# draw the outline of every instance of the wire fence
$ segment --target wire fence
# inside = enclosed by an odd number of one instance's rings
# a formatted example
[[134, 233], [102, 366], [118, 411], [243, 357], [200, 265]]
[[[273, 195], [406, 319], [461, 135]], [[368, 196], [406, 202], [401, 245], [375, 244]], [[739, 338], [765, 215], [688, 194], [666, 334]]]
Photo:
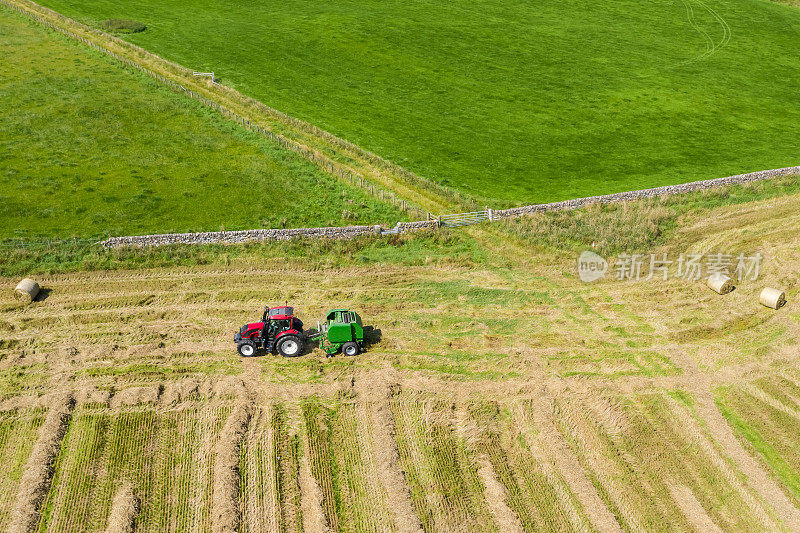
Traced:
[[[321, 152], [272, 130], [201, 94], [141, 64], [104, 47], [80, 34], [75, 33], [16, 4], [5, 0], [0, 0], [1, 3], [38, 22], [54, 30], [101, 52], [132, 68], [139, 70], [157, 81], [196, 100], [249, 130], [269, 139], [284, 148], [299, 154], [322, 170], [341, 180], [359, 188], [382, 201], [390, 203], [413, 219], [426, 220], [431, 218], [431, 214], [418, 206], [397, 197], [395, 193], [375, 184], [356, 169], [334, 160]], [[112, 36], [87, 27], [87, 31], [98, 33], [110, 39]], [[78, 23], [53, 12], [53, 13], [77, 25]], [[286, 115], [266, 106], [272, 112]], [[461, 193], [455, 193], [460, 201]]]

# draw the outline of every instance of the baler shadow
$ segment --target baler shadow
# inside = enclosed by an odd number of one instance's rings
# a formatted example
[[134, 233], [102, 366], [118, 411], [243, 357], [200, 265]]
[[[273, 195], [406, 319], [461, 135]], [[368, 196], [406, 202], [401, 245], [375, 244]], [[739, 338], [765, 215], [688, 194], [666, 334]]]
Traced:
[[381, 341], [382, 337], [382, 330], [374, 328], [373, 326], [364, 326], [364, 339], [363, 344], [365, 349], [367, 349], [372, 345], [377, 344]]

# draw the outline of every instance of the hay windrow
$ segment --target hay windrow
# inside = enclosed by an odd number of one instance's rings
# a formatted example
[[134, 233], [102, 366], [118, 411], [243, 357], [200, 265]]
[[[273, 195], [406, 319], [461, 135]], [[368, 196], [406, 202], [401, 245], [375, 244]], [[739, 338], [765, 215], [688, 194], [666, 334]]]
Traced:
[[134, 521], [139, 509], [139, 501], [135, 494], [131, 484], [126, 483], [117, 491], [112, 502], [106, 533], [131, 533], [134, 529]]
[[300, 500], [303, 531], [331, 532], [324, 510], [324, 493], [319, 483], [312, 473], [312, 465], [310, 455], [310, 442], [302, 414], [296, 409], [289, 410], [290, 420], [294, 421], [291, 425], [296, 428], [301, 436], [302, 450], [299, 463], [298, 480], [300, 492]]
[[166, 383], [162, 399], [162, 403], [166, 405], [176, 404], [182, 401], [187, 401], [198, 395], [200, 385], [197, 380], [190, 378], [186, 378], [182, 380]]
[[494, 518], [499, 526], [501, 531], [508, 532], [520, 532], [524, 531], [520, 520], [506, 502], [507, 496], [505, 489], [498, 479], [490, 461], [487, 457], [480, 457], [478, 472], [484, 485], [485, 491], [485, 499]]
[[112, 408], [135, 405], [143, 403], [152, 404], [157, 404], [163, 387], [159, 385], [151, 385], [149, 386], [140, 386], [127, 388], [116, 393], [110, 400], [110, 404]]
[[716, 525], [706, 512], [689, 487], [682, 485], [669, 484], [669, 489], [671, 496], [687, 519], [697, 531], [713, 533], [721, 533], [722, 530]]
[[9, 532], [14, 533], [26, 533], [34, 530], [39, 517], [40, 507], [47, 494], [53, 472], [53, 465], [68, 425], [71, 413], [74, 407], [74, 400], [71, 394], [66, 394], [54, 402], [50, 409], [44, 422], [39, 431], [39, 436], [32, 450], [25, 467], [20, 483], [15, 504], [11, 513]]
[[251, 415], [252, 405], [248, 399], [240, 398], [226, 421], [215, 448], [214, 477], [212, 509], [212, 529], [216, 532], [232, 532], [238, 529], [241, 519], [241, 512], [239, 508], [239, 461], [240, 457], [239, 452], [242, 441], [246, 432]]
[[388, 506], [393, 515], [395, 525], [401, 533], [422, 532], [422, 527], [420, 521], [413, 509], [412, 501], [408, 483], [401, 468], [400, 456], [395, 441], [396, 428], [389, 404], [389, 398], [394, 387], [389, 387], [385, 398], [375, 399], [371, 404], [374, 442], [375, 442], [377, 470], [388, 497]]

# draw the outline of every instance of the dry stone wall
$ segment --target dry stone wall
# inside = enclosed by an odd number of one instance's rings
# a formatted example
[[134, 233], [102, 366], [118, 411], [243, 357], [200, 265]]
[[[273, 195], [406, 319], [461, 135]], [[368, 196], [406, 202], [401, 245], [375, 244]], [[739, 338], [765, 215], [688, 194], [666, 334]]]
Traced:
[[[345, 239], [372, 234], [379, 235], [386, 230], [380, 225], [366, 226], [368, 225], [356, 226], [284, 229], [265, 229], [234, 231], [226, 231], [191, 233], [161, 234], [134, 236], [114, 237], [100, 243], [105, 248], [160, 246], [175, 244], [238, 244], [254, 242], [275, 241], [282, 241], [300, 238], [319, 239], [317, 238]], [[437, 227], [436, 221], [420, 221], [416, 222], [400, 222], [391, 233], [404, 233]]]
[[656, 197], [660, 197], [716, 188], [729, 185], [749, 183], [782, 176], [795, 175], [800, 175], [800, 166], [768, 170], [714, 179], [698, 181], [682, 184], [589, 197], [575, 199], [552, 203], [531, 205], [503, 210], [492, 210], [492, 220], [528, 215], [540, 212], [568, 209], [575, 209], [593, 204], [604, 204], [628, 201]]
[[[261, 229], [255, 230], [149, 235], [121, 237], [113, 237], [101, 243], [104, 248], [158, 246], [177, 244], [237, 244], [255, 242], [288, 240], [298, 238], [316, 238], [348, 239], [362, 235], [398, 234], [438, 228], [437, 220], [400, 222], [393, 228], [387, 229], [379, 225], [288, 229]], [[491, 210], [490, 220], [497, 220], [556, 210], [575, 209], [593, 204], [604, 204], [656, 197], [660, 197], [715, 188], [730, 185], [748, 183], [783, 176], [800, 175], [800, 166], [795, 166], [688, 183], [620, 193], [581, 198], [545, 204], [538, 204], [502, 210]]]

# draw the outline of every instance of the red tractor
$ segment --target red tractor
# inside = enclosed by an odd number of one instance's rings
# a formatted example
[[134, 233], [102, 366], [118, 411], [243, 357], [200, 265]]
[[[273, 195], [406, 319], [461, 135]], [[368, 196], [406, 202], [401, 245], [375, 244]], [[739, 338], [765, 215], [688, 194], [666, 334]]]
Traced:
[[303, 323], [293, 315], [294, 311], [289, 305], [271, 308], [265, 308], [262, 321], [243, 325], [234, 337], [237, 347], [237, 352], [244, 357], [254, 356], [260, 349], [271, 353], [276, 351], [284, 357], [295, 357], [301, 355], [304, 347]]

